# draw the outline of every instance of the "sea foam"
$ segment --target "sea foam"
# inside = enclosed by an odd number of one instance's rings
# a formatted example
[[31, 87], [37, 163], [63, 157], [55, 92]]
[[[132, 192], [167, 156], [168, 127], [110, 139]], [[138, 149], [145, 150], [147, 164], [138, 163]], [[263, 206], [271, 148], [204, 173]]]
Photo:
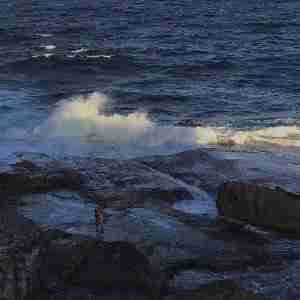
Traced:
[[65, 137], [84, 138], [90, 140], [98, 140], [104, 142], [115, 142], [122, 143], [137, 139], [142, 136], [154, 126], [148, 118], [146, 113], [138, 112], [123, 116], [119, 114], [107, 115], [104, 112], [104, 107], [108, 100], [108, 99], [105, 95], [98, 93], [94, 93], [86, 97], [77, 97], [69, 102], [65, 101], [61, 103], [48, 120], [41, 126], [34, 130], [34, 135], [41, 135], [51, 137]]
[[[224, 146], [243, 145], [264, 145], [268, 144], [284, 146], [293, 146], [300, 147], [300, 128], [297, 126], [281, 126], [244, 131], [240, 130], [236, 130], [224, 127], [211, 127], [213, 126], [202, 127], [159, 126], [152, 122], [146, 112], [134, 112], [127, 115], [115, 114], [106, 114], [105, 107], [109, 101], [108, 97], [100, 93], [94, 93], [89, 95], [77, 97], [61, 102], [49, 118], [40, 126], [34, 129], [34, 138], [50, 140], [53, 139], [73, 142], [73, 149], [75, 143], [95, 144], [102, 149], [112, 145], [117, 148], [122, 153], [148, 154], [155, 148], [158, 150], [154, 153], [161, 153], [184, 150], [190, 147], [197, 147], [200, 145], [220, 145]], [[112, 148], [108, 148], [110, 152]]]
[[50, 50], [48, 51], [56, 49], [56, 46], [54, 45], [41, 45], [40, 48], [42, 48], [46, 50]]
[[89, 51], [88, 50], [87, 48], [79, 48], [81, 49], [76, 49], [71, 51], [71, 53], [77, 54], [85, 52]]
[[45, 53], [43, 54], [38, 54], [32, 55], [32, 58], [50, 58], [55, 55], [52, 53]]
[[223, 127], [198, 127], [195, 129], [197, 132], [197, 142], [200, 144], [215, 144], [231, 146], [234, 145], [251, 145], [268, 144], [284, 146], [291, 146], [300, 147], [300, 127], [295, 125], [291, 126], [280, 126], [265, 128], [250, 130], [236, 130]]

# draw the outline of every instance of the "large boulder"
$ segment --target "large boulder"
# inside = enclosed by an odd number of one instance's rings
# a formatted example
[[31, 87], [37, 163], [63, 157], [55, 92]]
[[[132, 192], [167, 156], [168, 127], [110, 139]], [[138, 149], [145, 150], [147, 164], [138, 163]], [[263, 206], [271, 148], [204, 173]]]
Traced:
[[63, 299], [73, 299], [75, 294], [82, 294], [84, 299], [89, 299], [87, 296], [104, 297], [100, 299], [118, 299], [116, 295], [128, 295], [129, 299], [133, 295], [138, 299], [156, 299], [159, 297], [163, 283], [160, 273], [156, 273], [150, 265], [146, 257], [137, 250], [134, 245], [126, 242], [117, 242], [89, 241], [87, 240], [81, 241], [63, 238], [59, 238], [50, 242], [40, 262], [40, 268], [38, 272], [39, 281], [39, 285], [35, 292], [36, 299], [60, 299], [59, 297], [63, 295]]
[[34, 287], [34, 274], [35, 264], [39, 255], [40, 251], [39, 247], [30, 246], [28, 249], [26, 246], [14, 246], [2, 248], [0, 254], [0, 299], [11, 300], [19, 299], [21, 300], [26, 299], [27, 296], [30, 295]]
[[217, 207], [220, 215], [228, 219], [238, 220], [244, 222], [259, 225], [271, 227], [281, 231], [300, 232], [300, 194], [289, 192], [279, 187], [268, 184], [237, 182], [228, 182], [221, 187], [218, 196], [217, 203]]
[[7, 158], [6, 160], [0, 161], [0, 192], [5, 194], [20, 193], [26, 193], [46, 191], [62, 188], [78, 189], [82, 181], [82, 178], [80, 174], [63, 163], [51, 158], [46, 155], [40, 154], [22, 153], [18, 153]]
[[1, 222], [0, 233], [0, 299], [5, 300], [25, 300], [31, 294], [35, 286], [35, 272], [37, 268], [39, 258], [41, 253], [42, 247], [40, 231], [28, 224], [16, 224], [11, 220], [15, 217], [8, 212], [7, 211], [6, 218], [4, 218], [3, 207], [1, 207], [0, 222]]

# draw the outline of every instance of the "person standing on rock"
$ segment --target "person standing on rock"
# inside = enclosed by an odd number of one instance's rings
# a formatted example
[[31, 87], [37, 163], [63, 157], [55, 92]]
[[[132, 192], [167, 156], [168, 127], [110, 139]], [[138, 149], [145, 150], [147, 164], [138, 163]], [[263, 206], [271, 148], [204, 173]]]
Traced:
[[[96, 232], [98, 233], [100, 232], [102, 235], [104, 232], [104, 207], [99, 205], [97, 205], [97, 207], [95, 209], [95, 216]], [[99, 226], [100, 228], [101, 226], [101, 231], [99, 231]]]

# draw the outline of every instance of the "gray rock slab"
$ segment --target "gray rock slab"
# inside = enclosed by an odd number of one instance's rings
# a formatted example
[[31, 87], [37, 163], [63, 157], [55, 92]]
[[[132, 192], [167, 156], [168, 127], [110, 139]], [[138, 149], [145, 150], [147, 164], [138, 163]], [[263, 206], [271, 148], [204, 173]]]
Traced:
[[151, 166], [151, 167], [191, 185], [205, 190], [209, 192], [216, 193], [221, 185], [229, 181], [240, 181], [264, 183], [275, 186], [279, 186], [290, 192], [297, 193], [300, 191], [299, 181], [300, 179], [300, 167], [299, 163], [286, 157], [265, 152], [248, 152], [230, 151], [230, 149], [215, 149], [209, 150], [196, 149], [172, 155], [147, 157], [140, 159], [144, 164]]
[[173, 178], [167, 174], [164, 174], [141, 163], [132, 160], [126, 161], [99, 159], [93, 159], [76, 157], [58, 161], [42, 154], [28, 153], [19, 153], [5, 160], [0, 160], [0, 192], [9, 193], [34, 193], [42, 191], [51, 191], [64, 188], [79, 191], [87, 197], [95, 202], [104, 202], [108, 206], [128, 207], [138, 205], [143, 205], [145, 201], [154, 200], [171, 204], [179, 200], [188, 199], [192, 199], [193, 196], [189, 186]]

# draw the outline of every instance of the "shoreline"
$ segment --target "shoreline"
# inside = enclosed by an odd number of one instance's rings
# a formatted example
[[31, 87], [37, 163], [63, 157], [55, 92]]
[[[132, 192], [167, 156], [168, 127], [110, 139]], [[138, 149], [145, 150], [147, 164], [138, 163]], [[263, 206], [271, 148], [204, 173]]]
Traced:
[[[280, 160], [274, 160], [262, 163], [266, 159], [263, 155], [259, 160], [255, 159], [260, 168], [256, 168], [247, 155], [245, 160], [238, 156], [233, 159], [219, 150], [206, 151], [198, 149], [166, 156], [156, 156], [127, 160], [92, 159], [75, 157], [64, 161], [59, 161], [42, 154], [24, 153], [7, 162], [3, 160], [0, 170], [0, 184], [4, 200], [9, 193], [12, 198], [7, 199], [7, 207], [11, 209], [2, 209], [3, 218], [9, 218], [8, 228], [12, 230], [12, 237], [4, 230], [3, 246], [13, 248], [24, 247], [24, 238], [32, 241], [28, 247], [32, 263], [37, 265], [44, 248], [45, 243], [57, 247], [62, 243], [73, 253], [72, 243], [83, 246], [92, 242], [95, 238], [93, 211], [96, 204], [105, 202], [105, 221], [104, 246], [111, 247], [121, 241], [134, 246], [144, 256], [154, 273], [158, 272], [162, 278], [158, 290], [167, 288], [170, 297], [189, 290], [188, 294], [204, 285], [217, 280], [231, 279], [251, 292], [263, 294], [271, 299], [287, 299], [291, 293], [296, 293], [297, 287], [293, 278], [298, 278], [298, 261], [300, 261], [300, 242], [295, 235], [279, 233], [247, 225], [248, 222], [224, 223], [221, 219], [209, 213], [193, 214], [176, 209], [176, 203], [198, 201], [199, 204], [215, 200], [220, 189], [224, 183], [238, 179], [256, 184], [270, 182], [294, 192], [296, 187], [291, 180], [298, 182], [298, 168], [291, 166], [286, 167], [284, 181], [281, 175]], [[277, 282], [281, 277], [290, 278], [290, 286]], [[274, 291], [273, 281], [281, 287], [280, 298]], [[32, 264], [27, 272], [34, 277], [34, 268]], [[20, 288], [24, 293], [29, 289], [23, 284]], [[11, 240], [16, 240], [19, 245], [11, 246]], [[37, 289], [35, 279], [32, 279], [33, 289]], [[77, 288], [82, 285], [78, 281]]]

